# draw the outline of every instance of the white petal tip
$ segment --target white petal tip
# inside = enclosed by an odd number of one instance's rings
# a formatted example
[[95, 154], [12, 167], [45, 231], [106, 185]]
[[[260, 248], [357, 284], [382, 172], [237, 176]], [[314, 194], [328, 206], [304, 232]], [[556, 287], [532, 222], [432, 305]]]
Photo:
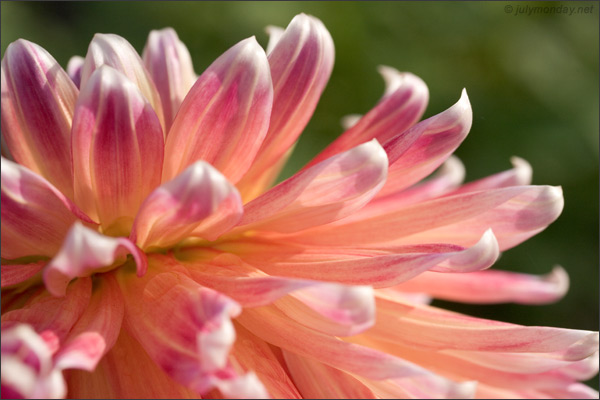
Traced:
[[517, 183], [519, 185], [529, 185], [532, 180], [532, 173], [533, 173], [531, 165], [524, 159], [516, 156], [512, 156], [510, 161], [513, 166], [515, 170]]

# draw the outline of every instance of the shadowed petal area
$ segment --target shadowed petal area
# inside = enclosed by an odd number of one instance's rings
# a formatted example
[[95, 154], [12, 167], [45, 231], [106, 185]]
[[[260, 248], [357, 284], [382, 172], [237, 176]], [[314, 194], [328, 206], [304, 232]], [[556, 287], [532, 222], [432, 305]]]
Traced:
[[420, 119], [424, 112], [429, 98], [428, 89], [425, 83], [418, 77], [410, 73], [400, 72], [390, 67], [380, 66], [379, 71], [385, 81], [386, 86], [385, 93], [376, 106], [360, 119], [352, 121], [352, 126], [310, 162], [309, 166], [355, 146], [375, 138], [381, 143], [385, 143], [394, 137], [397, 142], [402, 142], [402, 151], [397, 144], [395, 151], [399, 153], [406, 150], [424, 133], [424, 129], [406, 130], [411, 127]]
[[1, 398], [45, 398], [54, 399], [63, 398], [66, 393], [66, 386], [61, 371], [53, 366], [51, 349], [42, 337], [37, 334], [28, 324], [19, 324], [7, 329], [2, 328], [1, 341], [2, 366], [1, 373]]
[[228, 182], [226, 178], [209, 164], [203, 161], [198, 161], [190, 166], [177, 177], [154, 190], [143, 203], [136, 217], [130, 238], [142, 248], [147, 249], [151, 247], [166, 247], [171, 246], [190, 236], [213, 240], [217, 239], [222, 233], [226, 232], [240, 220], [243, 211], [240, 197], [236, 188]]
[[293, 232], [320, 225], [340, 219], [363, 207], [375, 195], [385, 182], [387, 174], [387, 156], [377, 141], [373, 140], [358, 146], [341, 154], [337, 155], [291, 177], [244, 206], [244, 215], [239, 225], [246, 230], [251, 229], [280, 232]]
[[67, 65], [67, 72], [70, 77], [75, 85], [79, 88], [81, 81], [81, 73], [85, 59], [80, 56], [74, 56], [70, 58], [70, 59]]
[[268, 58], [274, 89], [273, 105], [268, 132], [253, 164], [238, 185], [245, 202], [254, 199], [273, 183], [291, 152], [289, 152], [311, 117], [319, 99], [330, 77], [334, 61], [334, 46], [331, 36], [321, 21], [309, 15], [301, 14], [294, 17], [284, 32], [279, 35], [276, 30], [268, 46]]
[[241, 308], [236, 302], [217, 292], [199, 285], [183, 273], [178, 271], [159, 273], [152, 272], [142, 279], [126, 273], [118, 274], [120, 285], [129, 292], [125, 299], [126, 315], [125, 319], [127, 328], [142, 345], [152, 359], [175, 380], [201, 394], [205, 393], [216, 386], [223, 390], [232, 392], [248, 390], [257, 387], [251, 376], [239, 377], [227, 362], [229, 353], [235, 339], [235, 332], [231, 319], [241, 313]]
[[142, 95], [136, 85], [119, 72], [109, 66], [101, 66], [92, 75], [83, 89], [77, 103], [73, 125], [73, 159], [75, 182], [75, 201], [92, 217], [99, 221], [104, 231], [109, 234], [126, 236], [129, 232], [135, 215], [141, 203], [146, 197], [160, 182], [164, 145], [160, 123], [152, 107]]
[[196, 80], [196, 75], [193, 69], [191, 57], [187, 48], [179, 39], [175, 31], [171, 27], [160, 30], [154, 30], [150, 32], [142, 57], [145, 65], [156, 86], [161, 99], [165, 118], [165, 133], [169, 131], [174, 118], [184, 98]]
[[2, 90], [1, 103], [2, 111], [1, 115], [2, 135], [7, 149], [15, 161], [43, 176], [69, 198], [73, 199], [73, 172], [71, 162], [71, 123], [78, 94], [77, 88], [69, 76], [49, 53], [39, 46], [23, 39], [19, 40], [9, 45], [2, 60], [1, 85]]
[[1, 286], [2, 288], [20, 283], [34, 276], [43, 269], [48, 262], [45, 260], [35, 262], [26, 264], [3, 264], [1, 267]]
[[273, 101], [273, 89], [267, 57], [255, 38], [251, 37], [240, 42], [231, 48], [210, 65], [206, 71], [200, 76], [185, 98], [169, 132], [165, 147], [165, 163], [162, 175], [162, 182], [172, 179], [196, 161], [203, 160], [215, 167], [232, 183], [236, 183], [248, 169], [253, 161], [267, 132]]
[[151, 105], [159, 119], [164, 129], [164, 118], [160, 96], [150, 75], [144, 66], [142, 60], [136, 51], [126, 39], [114, 34], [106, 34], [96, 33], [90, 43], [81, 72], [81, 90], [85, 87], [95, 70], [104, 65], [110, 66], [123, 74], [138, 87], [143, 96]]
[[79, 219], [89, 223], [94, 223], [67, 198], [48, 181], [24, 167], [1, 157], [1, 212], [2, 224], [1, 235], [2, 259], [15, 259], [32, 255], [51, 257], [58, 251], [65, 235], [72, 223]]
[[522, 304], [545, 304], [557, 301], [563, 297], [567, 292], [569, 284], [569, 279], [565, 270], [557, 265], [549, 274], [541, 276], [495, 270], [480, 271], [467, 274], [448, 274], [424, 273], [396, 287], [400, 292], [425, 292], [436, 298], [467, 303], [488, 304], [511, 302]]
[[99, 272], [104, 272], [114, 268], [125, 261], [127, 253], [131, 253], [136, 263], [138, 276], [142, 276], [147, 268], [146, 255], [125, 237], [114, 238], [105, 236], [76, 223], [69, 231], [62, 247], [56, 256], [49, 262], [44, 271], [43, 276], [44, 282], [49, 292], [56, 296], [63, 296], [68, 285], [71, 280], [78, 277], [86, 277]]

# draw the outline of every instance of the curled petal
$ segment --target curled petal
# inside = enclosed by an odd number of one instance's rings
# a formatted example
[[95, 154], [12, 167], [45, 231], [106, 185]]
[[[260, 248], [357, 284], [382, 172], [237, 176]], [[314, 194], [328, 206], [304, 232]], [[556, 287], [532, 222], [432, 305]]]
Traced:
[[265, 51], [267, 55], [269, 55], [275, 47], [281, 38], [281, 37], [285, 31], [286, 30], [280, 27], [270, 25], [266, 27], [265, 26], [265, 31], [269, 36], [269, 41], [267, 47]]
[[2, 61], [2, 111], [1, 116], [2, 134], [12, 158], [20, 164], [43, 176], [69, 198], [73, 198], [73, 171], [71, 161], [71, 123], [78, 94], [77, 88], [66, 73], [49, 53], [39, 46], [26, 40], [21, 39], [9, 45]]
[[96, 33], [90, 43], [83, 67], [81, 73], [81, 90], [85, 87], [95, 70], [104, 65], [110, 66], [123, 74], [138, 87], [145, 99], [151, 104], [163, 127], [164, 127], [164, 118], [160, 96], [150, 75], [143, 65], [143, 62], [136, 51], [126, 39], [114, 34], [104, 34]]
[[34, 255], [52, 257], [59, 249], [63, 239], [71, 224], [79, 219], [92, 224], [92, 221], [67, 198], [46, 180], [22, 166], [2, 157], [1, 162], [1, 205], [2, 227], [1, 231], [2, 251], [2, 258], [11, 259]]
[[153, 191], [143, 203], [136, 217], [131, 235], [131, 239], [144, 249], [154, 246], [165, 247], [173, 245], [189, 236], [200, 237], [210, 240], [214, 240], [237, 223], [241, 217], [242, 211], [241, 199], [237, 190], [227, 180], [224, 176], [206, 162], [198, 161], [190, 166], [174, 179], [162, 185]]
[[156, 86], [161, 99], [165, 118], [165, 130], [168, 134], [172, 122], [185, 96], [196, 80], [196, 75], [193, 69], [191, 57], [187, 48], [179, 39], [175, 31], [171, 27], [160, 30], [154, 30], [150, 32], [142, 57], [145, 65]]
[[71, 331], [55, 357], [56, 366], [61, 369], [77, 368], [93, 372], [101, 358], [112, 348], [116, 341], [120, 331], [124, 310], [120, 289], [115, 279], [112, 275], [105, 274], [96, 284], [88, 306]]
[[387, 156], [377, 141], [373, 140], [341, 154], [337, 155], [291, 177], [249, 203], [245, 205], [244, 216], [240, 224], [246, 229], [256, 229], [280, 232], [293, 232], [320, 225], [343, 218], [364, 206], [384, 184], [387, 174]]
[[[379, 197], [395, 193], [412, 185], [427, 176], [448, 158], [466, 137], [472, 124], [472, 111], [466, 91], [463, 90], [461, 97], [457, 103], [445, 111], [421, 122], [411, 128], [410, 132], [406, 132], [393, 138], [383, 145], [388, 154], [390, 162], [389, 180], [380, 193]], [[419, 131], [419, 138], [407, 149], [404, 137], [412, 137]]]
[[135, 215], [141, 203], [152, 190], [160, 184], [160, 174], [163, 156], [163, 144], [162, 129], [154, 111], [135, 85], [122, 74], [109, 66], [102, 66], [94, 71], [82, 91], [76, 107], [73, 125], [73, 162], [75, 169], [75, 199], [90, 215], [101, 223], [104, 232], [115, 235], [126, 235], [129, 231]]
[[309, 166], [340, 152], [347, 150], [359, 144], [375, 138], [381, 143], [387, 144], [392, 138], [395, 142], [388, 154], [391, 163], [404, 152], [424, 133], [423, 129], [406, 130], [411, 127], [420, 119], [426, 107], [429, 97], [427, 85], [418, 77], [409, 73], [402, 73], [390, 67], [380, 66], [379, 71], [385, 80], [386, 86], [384, 95], [375, 107], [364, 116], [357, 121], [353, 121], [352, 126], [309, 163]]
[[2, 329], [1, 342], [2, 365], [1, 374], [2, 398], [63, 398], [66, 394], [66, 386], [61, 371], [53, 366], [52, 357], [52, 352], [42, 337], [35, 332], [29, 325], [19, 324], [7, 329]]
[[565, 270], [559, 266], [555, 266], [551, 273], [541, 276], [494, 270], [483, 271], [466, 274], [436, 274], [427, 272], [399, 285], [397, 289], [403, 292], [426, 292], [436, 298], [453, 301], [482, 304], [487, 303], [491, 304], [509, 302], [524, 304], [544, 304], [557, 301], [566, 294], [569, 284], [569, 279]]
[[86, 277], [95, 273], [108, 271], [124, 261], [127, 253], [131, 253], [137, 265], [138, 276], [142, 276], [148, 267], [145, 254], [130, 241], [125, 238], [114, 238], [102, 235], [76, 222], [69, 231], [62, 247], [57, 255], [49, 262], [44, 271], [43, 277], [47, 290], [55, 296], [63, 296], [70, 281], [77, 277]]
[[228, 354], [235, 339], [235, 332], [231, 319], [241, 313], [241, 308], [236, 302], [217, 292], [199, 285], [182, 273], [176, 271], [161, 273], [140, 280], [125, 273], [119, 275], [121, 285], [126, 286], [129, 295], [125, 297], [126, 315], [125, 319], [127, 328], [142, 345], [150, 357], [174, 379], [184, 385], [203, 394], [214, 387], [220, 375], [229, 375], [227, 363]]
[[70, 77], [75, 85], [79, 88], [81, 81], [81, 72], [85, 59], [80, 56], [72, 56], [67, 65], [67, 72]]
[[264, 51], [253, 37], [239, 42], [216, 60], [198, 79], [185, 98], [169, 132], [165, 147], [165, 164], [162, 176], [162, 182], [172, 179], [196, 161], [203, 160], [215, 167], [233, 183], [237, 182], [250, 166], [267, 132], [273, 101], [273, 90], [268, 62]]
[[512, 169], [498, 173], [476, 181], [467, 183], [449, 194], [455, 194], [490, 189], [513, 186], [517, 186], [530, 185], [532, 178], [532, 169], [530, 164], [524, 159], [517, 157], [512, 157], [510, 161], [513, 165]]
[[334, 59], [334, 48], [331, 36], [321, 21], [314, 17], [303, 14], [299, 14], [294, 17], [269, 54], [268, 59], [274, 88], [273, 105], [268, 132], [253, 164], [238, 185], [246, 201], [254, 198], [270, 185], [280, 171], [282, 164], [278, 162], [283, 158], [289, 156], [289, 151], [310, 119], [332, 71]]
[[23, 282], [36, 275], [48, 262], [45, 260], [35, 262], [26, 264], [3, 264], [1, 267], [1, 286], [2, 288]]

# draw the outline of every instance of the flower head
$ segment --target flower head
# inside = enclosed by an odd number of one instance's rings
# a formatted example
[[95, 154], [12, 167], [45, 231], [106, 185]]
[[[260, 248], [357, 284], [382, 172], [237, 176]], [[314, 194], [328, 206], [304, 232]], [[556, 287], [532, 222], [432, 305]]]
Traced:
[[428, 87], [417, 76], [381, 66], [386, 89], [382, 98], [365, 116], [345, 118], [346, 131], [295, 175], [271, 187], [318, 103], [333, 68], [334, 48], [330, 34], [319, 20], [301, 13], [284, 29], [269, 27], [271, 38], [266, 53], [252, 36], [234, 45], [197, 77], [188, 50], [171, 28], [151, 32], [141, 58], [126, 40], [113, 34], [96, 34], [85, 58], [73, 57], [64, 71], [44, 48], [21, 39], [9, 46], [2, 61], [2, 397], [301, 397], [415, 397], [432, 398], [504, 397], [595, 397], [597, 393], [579, 382], [598, 372], [598, 333], [547, 327], [529, 327], [475, 318], [429, 306], [430, 297], [476, 303], [516, 302], [535, 304], [556, 301], [567, 291], [568, 277], [560, 266], [544, 277], [488, 269], [502, 252], [540, 232], [559, 216], [564, 203], [560, 187], [530, 185], [531, 169], [525, 160], [513, 158], [513, 169], [463, 185], [464, 169], [452, 154], [469, 132], [473, 116], [466, 91], [450, 109], [418, 123], [428, 102]]

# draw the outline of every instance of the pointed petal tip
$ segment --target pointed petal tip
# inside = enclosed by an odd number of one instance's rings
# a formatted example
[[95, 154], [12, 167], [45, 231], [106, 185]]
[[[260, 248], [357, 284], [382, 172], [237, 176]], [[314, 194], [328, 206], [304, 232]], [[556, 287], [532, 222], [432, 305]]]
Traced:
[[416, 94], [416, 95], [428, 98], [429, 94], [428, 87], [424, 81], [416, 75], [409, 72], [402, 72], [392, 67], [384, 65], [378, 65], [377, 70], [384, 80], [385, 84], [385, 93], [386, 95], [396, 90], [402, 86], [408, 86], [412, 87]]
[[517, 156], [510, 157], [510, 161], [513, 166], [515, 170], [516, 178], [518, 185], [527, 185], [531, 184], [533, 171], [531, 165], [524, 159]]

